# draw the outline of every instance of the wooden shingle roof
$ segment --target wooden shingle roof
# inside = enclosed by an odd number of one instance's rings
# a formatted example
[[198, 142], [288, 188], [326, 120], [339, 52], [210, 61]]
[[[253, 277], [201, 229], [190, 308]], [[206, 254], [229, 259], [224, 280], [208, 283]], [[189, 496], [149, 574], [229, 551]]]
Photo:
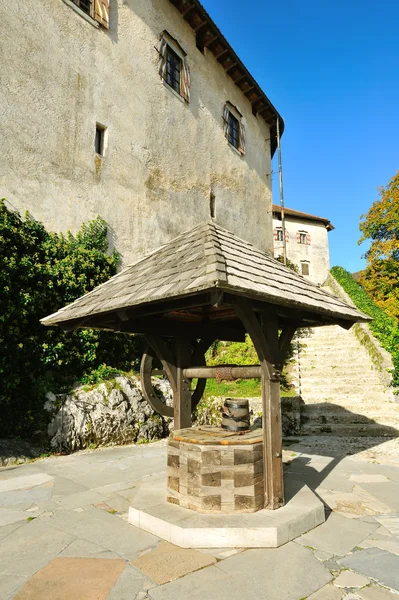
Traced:
[[[214, 304], [205, 293], [222, 292], [226, 295], [238, 295], [272, 305], [288, 317], [294, 312], [301, 316], [302, 326], [329, 323], [345, 323], [348, 327], [356, 321], [368, 321], [369, 317], [300, 276], [270, 256], [212, 222], [204, 223], [181, 235], [136, 263], [126, 268], [106, 282], [74, 302], [42, 320], [43, 325], [58, 325], [70, 327], [89, 327], [128, 331], [120, 325], [131, 317], [136, 317], [136, 329], [134, 323], [129, 331], [143, 333], [141, 324], [137, 320], [145, 307], [147, 317], [149, 314], [173, 317], [179, 307], [178, 302], [186, 298], [192, 298], [191, 304], [195, 306], [195, 298], [201, 296], [202, 315], [204, 305]], [[230, 318], [224, 309], [224, 313], [211, 314], [212, 319], [222, 317], [225, 324]], [[198, 324], [202, 317], [196, 316]], [[165, 308], [167, 300], [169, 309]]]

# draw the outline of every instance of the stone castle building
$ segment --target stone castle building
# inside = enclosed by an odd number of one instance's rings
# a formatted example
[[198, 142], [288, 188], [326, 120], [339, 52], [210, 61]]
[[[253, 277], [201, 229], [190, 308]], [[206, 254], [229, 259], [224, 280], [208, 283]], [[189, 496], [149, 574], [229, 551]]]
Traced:
[[[307, 277], [316, 284], [323, 284], [327, 278], [330, 268], [328, 232], [335, 229], [328, 219], [285, 208], [285, 231], [287, 258], [298, 266], [299, 273]], [[283, 231], [280, 205], [273, 205], [274, 249], [274, 254], [276, 258], [283, 255]]]
[[15, 0], [0, 4], [1, 27], [0, 50], [2, 73], [0, 123], [2, 134], [2, 159], [0, 165], [0, 197], [6, 197], [10, 206], [22, 212], [26, 210], [53, 231], [76, 231], [83, 222], [101, 215], [109, 225], [110, 241], [121, 253], [125, 264], [134, 261], [202, 221], [212, 218], [219, 224], [264, 250], [273, 248], [271, 184], [271, 157], [276, 145], [276, 110], [198, 1], [194, 0]]

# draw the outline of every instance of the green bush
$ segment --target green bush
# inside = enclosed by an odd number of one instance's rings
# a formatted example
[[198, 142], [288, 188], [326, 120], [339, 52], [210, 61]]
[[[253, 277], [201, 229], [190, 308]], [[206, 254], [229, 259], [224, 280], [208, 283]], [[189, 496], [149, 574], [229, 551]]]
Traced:
[[351, 298], [358, 309], [374, 319], [368, 324], [372, 332], [383, 348], [391, 354], [394, 367], [392, 386], [399, 387], [399, 329], [398, 324], [395, 319], [389, 316], [379, 307], [375, 304], [367, 294], [356, 282], [350, 273], [341, 267], [336, 266], [331, 269], [332, 275]]
[[43, 410], [43, 398], [46, 391], [65, 391], [74, 382], [103, 364], [118, 369], [128, 370], [136, 367], [142, 346], [142, 339], [126, 335], [84, 329], [73, 332], [65, 332], [58, 328], [46, 328], [40, 324], [40, 319], [54, 312], [105, 281], [116, 273], [119, 257], [117, 253], [107, 254], [107, 224], [99, 217], [82, 227], [76, 235], [51, 233], [40, 223], [26, 215], [24, 219], [16, 212], [8, 210], [3, 199], [0, 203], [0, 338], [0, 436], [19, 435], [25, 437], [44, 427], [46, 422]]

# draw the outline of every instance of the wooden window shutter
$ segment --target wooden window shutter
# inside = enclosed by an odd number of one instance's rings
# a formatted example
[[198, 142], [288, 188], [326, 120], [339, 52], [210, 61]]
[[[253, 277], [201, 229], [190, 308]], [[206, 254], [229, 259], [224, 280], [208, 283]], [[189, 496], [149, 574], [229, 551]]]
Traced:
[[229, 119], [229, 108], [227, 104], [226, 104], [224, 108], [223, 118], [224, 124], [224, 128], [225, 136], [228, 137]]
[[94, 0], [94, 17], [97, 22], [101, 24], [104, 28], [109, 29], [109, 4], [110, 0]]
[[297, 243], [299, 243], [301, 242], [300, 232], [298, 232], [296, 233]]
[[158, 68], [159, 74], [163, 79], [166, 79], [166, 74], [167, 62], [166, 58], [167, 48], [167, 43], [164, 37], [162, 36], [160, 40], [158, 48], [159, 56]]
[[278, 239], [278, 231], [276, 227], [274, 230], [274, 240], [277, 241]]
[[246, 136], [245, 127], [241, 120], [239, 120], [239, 144], [238, 151], [243, 155], [245, 154], [246, 148]]
[[186, 102], [190, 103], [190, 89], [191, 79], [190, 70], [184, 59], [182, 62], [182, 66], [180, 82], [180, 91], [181, 95], [185, 100]]
[[306, 244], [309, 245], [311, 244], [311, 238], [310, 234], [306, 234]]
[[286, 229], [285, 231], [285, 241], [288, 242], [289, 240], [289, 233]]

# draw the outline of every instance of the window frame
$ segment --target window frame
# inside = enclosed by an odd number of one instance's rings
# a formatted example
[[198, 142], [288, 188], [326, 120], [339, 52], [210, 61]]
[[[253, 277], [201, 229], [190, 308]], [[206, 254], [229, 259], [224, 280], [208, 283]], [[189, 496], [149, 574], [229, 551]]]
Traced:
[[[181, 81], [183, 65], [183, 59], [174, 49], [167, 41], [166, 48], [166, 54], [165, 58], [166, 62], [166, 71], [164, 81], [172, 90], [181, 96]], [[178, 71], [178, 80], [174, 78], [174, 74]], [[168, 71], [169, 66], [173, 67], [173, 71]], [[176, 64], [180, 65], [178, 69], [176, 69]], [[176, 88], [174, 84], [178, 85], [176, 90]]]
[[284, 240], [283, 230], [282, 227], [276, 227], [276, 241], [281, 242], [285, 241]]
[[[158, 72], [164, 84], [174, 94], [183, 102], [190, 103], [191, 78], [190, 69], [186, 61], [187, 54], [180, 45], [166, 30], [160, 33], [158, 51], [159, 55]], [[168, 55], [178, 57], [180, 64], [178, 87], [173, 85], [173, 79], [169, 80], [168, 75]]]
[[[246, 151], [246, 146], [245, 125], [242, 113], [233, 105], [228, 100], [225, 104], [223, 117], [224, 123], [224, 130], [225, 136], [230, 147], [241, 156], [245, 155]], [[237, 123], [236, 136], [231, 136], [230, 122]], [[231, 139], [236, 139], [237, 145], [232, 143]]]
[[[93, 18], [94, 6], [94, 0], [71, 0], [71, 1], [79, 10], [83, 12], [88, 16], [92, 18]], [[86, 9], [82, 8], [82, 4], [85, 5], [89, 4], [89, 10], [84, 10]]]
[[[302, 261], [300, 262], [301, 268], [301, 275], [307, 277], [311, 276], [310, 275], [310, 261]], [[304, 273], [304, 267], [306, 267], [307, 271], [307, 273]]]
[[[94, 147], [96, 155], [102, 158], [105, 157], [108, 141], [108, 127], [96, 121], [95, 138], [94, 143]], [[99, 146], [97, 142], [98, 138], [98, 134], [100, 138], [99, 141]]]
[[[307, 239], [308, 233], [307, 231], [301, 230], [299, 231], [298, 232], [298, 244], [303, 245], [308, 245]], [[305, 239], [304, 240], [304, 241], [301, 240]]]

